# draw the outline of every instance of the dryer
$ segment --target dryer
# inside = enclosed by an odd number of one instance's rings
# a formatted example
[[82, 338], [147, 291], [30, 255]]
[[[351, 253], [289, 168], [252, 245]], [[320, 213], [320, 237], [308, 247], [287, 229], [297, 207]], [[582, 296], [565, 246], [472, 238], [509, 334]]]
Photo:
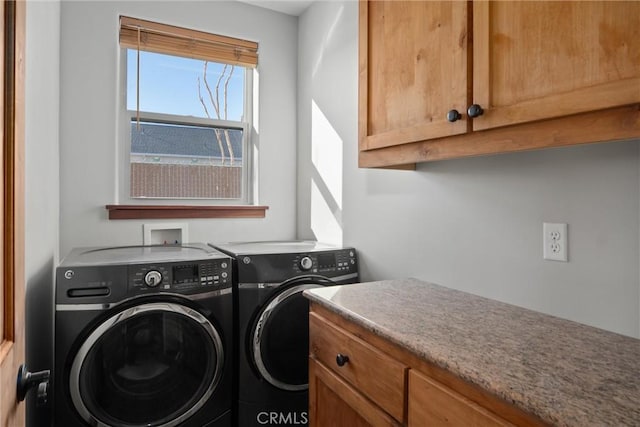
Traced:
[[147, 246], [82, 248], [74, 249], [61, 263], [56, 272], [54, 343], [53, 409], [55, 425], [68, 427], [75, 426], [191, 426], [231, 427], [233, 346], [232, 341], [232, 265], [229, 257], [204, 244], [174, 246]]
[[236, 388], [234, 395], [236, 399], [237, 426], [244, 427], [266, 425], [306, 425], [308, 421], [308, 357], [309, 353], [308, 318], [308, 300], [301, 294], [305, 289], [357, 282], [359, 278], [356, 249], [348, 247], [338, 247], [312, 241], [272, 241], [268, 242], [240, 242], [212, 244], [217, 249], [233, 257], [234, 261], [234, 287], [237, 347]]

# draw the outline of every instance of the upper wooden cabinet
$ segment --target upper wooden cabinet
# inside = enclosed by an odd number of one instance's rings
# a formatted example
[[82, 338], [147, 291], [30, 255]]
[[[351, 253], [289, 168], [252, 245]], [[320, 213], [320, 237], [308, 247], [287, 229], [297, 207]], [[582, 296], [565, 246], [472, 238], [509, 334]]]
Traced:
[[[479, 1], [469, 2], [361, 1], [359, 24], [359, 131], [360, 165], [364, 167], [393, 166], [423, 161], [628, 138], [640, 136], [640, 2], [573, 2]], [[471, 118], [468, 109], [473, 105], [479, 106], [476, 117]]]
[[372, 149], [430, 138], [466, 133], [468, 124], [464, 119], [450, 124], [446, 118], [449, 110], [465, 111], [469, 102], [470, 89], [468, 77], [468, 7], [466, 2], [447, 2], [414, 1], [400, 2], [373, 1], [360, 3], [360, 51], [367, 54], [360, 56], [360, 121], [363, 148]]
[[473, 2], [473, 102], [482, 106], [487, 114], [472, 121], [474, 130], [479, 130], [603, 109], [640, 102], [640, 2], [569, 2], [506, 1], [502, 2]]

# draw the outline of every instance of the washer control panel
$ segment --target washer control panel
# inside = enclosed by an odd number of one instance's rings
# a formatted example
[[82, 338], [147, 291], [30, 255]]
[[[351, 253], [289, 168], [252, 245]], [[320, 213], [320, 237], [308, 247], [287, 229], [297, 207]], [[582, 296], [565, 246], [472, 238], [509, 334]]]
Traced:
[[219, 259], [188, 262], [131, 265], [128, 272], [129, 288], [137, 293], [151, 293], [155, 291], [174, 292], [186, 292], [196, 290], [201, 291], [208, 288], [212, 290], [231, 287], [231, 261], [228, 257]]

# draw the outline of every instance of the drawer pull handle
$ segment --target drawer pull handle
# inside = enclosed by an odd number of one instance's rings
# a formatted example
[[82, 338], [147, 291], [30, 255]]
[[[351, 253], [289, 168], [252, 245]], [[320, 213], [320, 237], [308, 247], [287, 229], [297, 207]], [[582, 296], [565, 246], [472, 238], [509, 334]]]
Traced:
[[349, 362], [349, 357], [346, 355], [341, 354], [339, 353], [336, 357], [336, 362], [339, 367], [341, 367], [345, 365], [345, 364]]

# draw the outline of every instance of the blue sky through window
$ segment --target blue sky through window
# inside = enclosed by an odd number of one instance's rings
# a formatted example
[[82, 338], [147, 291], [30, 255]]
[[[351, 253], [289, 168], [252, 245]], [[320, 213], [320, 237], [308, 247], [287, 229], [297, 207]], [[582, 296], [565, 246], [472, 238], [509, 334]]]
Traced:
[[[203, 80], [204, 61], [200, 60], [140, 51], [140, 111], [207, 118], [207, 116], [198, 95], [198, 78], [200, 78], [200, 93], [206, 104], [211, 118], [217, 118], [208, 93]], [[243, 116], [244, 86], [245, 68], [236, 66], [229, 82], [228, 91], [227, 120], [241, 121]], [[136, 84], [137, 52], [133, 49], [127, 49], [127, 109], [136, 111]], [[224, 64], [209, 62], [207, 72], [207, 80], [214, 97], [216, 84], [224, 68]], [[220, 118], [223, 119], [223, 89], [225, 76], [220, 85]], [[226, 76], [229, 73], [229, 65]]]

